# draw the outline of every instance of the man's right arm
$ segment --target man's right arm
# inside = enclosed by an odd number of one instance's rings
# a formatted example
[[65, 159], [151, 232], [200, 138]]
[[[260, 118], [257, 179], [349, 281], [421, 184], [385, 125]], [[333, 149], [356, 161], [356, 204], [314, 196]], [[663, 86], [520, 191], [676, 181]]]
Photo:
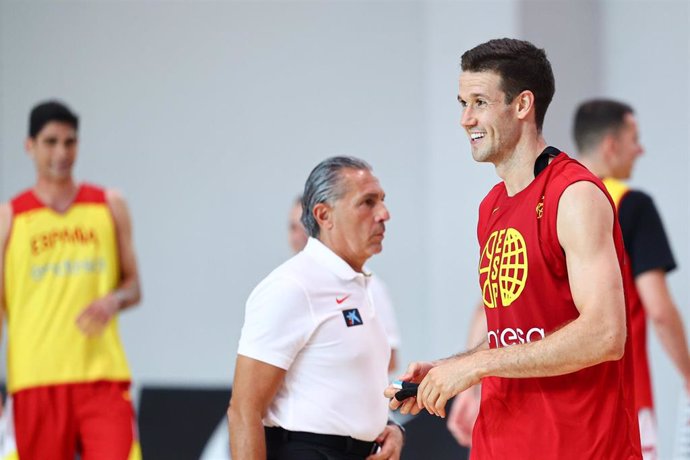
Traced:
[[286, 371], [281, 368], [238, 354], [236, 364], [232, 395], [228, 412], [230, 443], [232, 458], [247, 460], [266, 460], [266, 449], [264, 429], [262, 421], [269, 406], [285, 377]]

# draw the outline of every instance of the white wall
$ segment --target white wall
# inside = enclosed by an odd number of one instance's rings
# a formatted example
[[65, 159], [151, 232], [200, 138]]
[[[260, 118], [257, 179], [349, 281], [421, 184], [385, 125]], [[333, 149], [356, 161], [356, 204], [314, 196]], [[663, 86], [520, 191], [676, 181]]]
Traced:
[[289, 254], [286, 238], [287, 211], [313, 165], [327, 156], [347, 152], [370, 160], [390, 194], [389, 202], [393, 216], [383, 260], [394, 269], [389, 281], [401, 305], [421, 305], [424, 290], [419, 288], [423, 239], [418, 211], [424, 208], [424, 188], [418, 186], [423, 171], [422, 48], [421, 8], [418, 4], [308, 3], [57, 3], [32, 4], [5, 2], [2, 13], [2, 105], [3, 199], [33, 181], [32, 166], [21, 152], [28, 108], [37, 100], [56, 95], [70, 102], [83, 118], [79, 177], [122, 188], [130, 200], [142, 273], [145, 300], [141, 308], [123, 316], [123, 333], [135, 376], [141, 381], [204, 383], [230, 382], [246, 296], [258, 281]]
[[[653, 2], [438, 1], [132, 2], [27, 2], [0, 0], [0, 200], [4, 200], [33, 181], [33, 169], [22, 148], [29, 108], [38, 100], [57, 96], [69, 102], [82, 117], [79, 177], [123, 189], [130, 202], [144, 286], [144, 305], [122, 316], [122, 331], [135, 377], [141, 383], [230, 384], [246, 295], [266, 273], [289, 255], [285, 234], [286, 212], [311, 168], [324, 157], [345, 152], [370, 160], [384, 187], [392, 216], [383, 253], [370, 264], [386, 279], [395, 299], [403, 336], [402, 361], [433, 358], [460, 350], [465, 343], [466, 321], [479, 296], [476, 281], [476, 207], [486, 191], [497, 181], [492, 167], [472, 163], [456, 100], [460, 53], [481, 42], [500, 35], [527, 38], [548, 50], [557, 79], [557, 93], [544, 128], [549, 143], [571, 150], [570, 119], [575, 103], [584, 97], [603, 95], [623, 98], [637, 107], [647, 156], [639, 164], [635, 183], [653, 193], [661, 209], [681, 267], [670, 279], [680, 306], [688, 304], [688, 149], [688, 7], [684, 0]], [[652, 349], [664, 453], [670, 452], [678, 379], [655, 343]]]
[[[427, 41], [425, 61], [425, 124], [427, 131], [425, 151], [428, 211], [424, 230], [429, 247], [424, 262], [427, 268], [425, 313], [429, 315], [431, 329], [425, 346], [414, 355], [424, 359], [452, 354], [465, 349], [467, 322], [481, 297], [477, 277], [479, 251], [476, 234], [477, 208], [486, 193], [498, 180], [491, 165], [475, 163], [472, 158], [466, 134], [460, 126], [461, 109], [457, 99], [461, 56], [464, 51], [492, 38], [516, 35], [516, 11], [519, 5], [517, 1], [482, 2], [481, 17], [492, 20], [477, 19], [477, 4], [468, 2], [432, 2], [428, 4], [426, 24]], [[414, 341], [419, 332], [413, 331], [406, 335]], [[424, 348], [433, 355], [424, 355]]]

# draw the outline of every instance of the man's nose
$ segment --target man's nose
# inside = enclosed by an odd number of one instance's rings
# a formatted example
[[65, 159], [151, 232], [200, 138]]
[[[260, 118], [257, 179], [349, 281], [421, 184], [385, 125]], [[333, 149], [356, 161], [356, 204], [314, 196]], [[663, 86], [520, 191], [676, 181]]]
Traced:
[[461, 126], [468, 128], [473, 126], [476, 124], [476, 120], [472, 112], [471, 108], [467, 107], [465, 107], [462, 112], [461, 119]]
[[379, 217], [380, 221], [384, 222], [389, 220], [390, 218], [390, 213], [385, 204], [381, 202], [381, 210], [379, 213]]

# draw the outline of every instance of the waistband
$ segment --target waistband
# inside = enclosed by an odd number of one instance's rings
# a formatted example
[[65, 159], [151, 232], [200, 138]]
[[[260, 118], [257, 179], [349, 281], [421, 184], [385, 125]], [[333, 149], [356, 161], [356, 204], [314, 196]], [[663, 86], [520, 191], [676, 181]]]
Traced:
[[375, 452], [378, 445], [376, 442], [358, 440], [348, 436], [344, 436], [285, 430], [281, 427], [265, 427], [265, 433], [267, 445], [295, 441], [303, 442], [328, 447], [344, 453], [349, 453], [365, 457]]

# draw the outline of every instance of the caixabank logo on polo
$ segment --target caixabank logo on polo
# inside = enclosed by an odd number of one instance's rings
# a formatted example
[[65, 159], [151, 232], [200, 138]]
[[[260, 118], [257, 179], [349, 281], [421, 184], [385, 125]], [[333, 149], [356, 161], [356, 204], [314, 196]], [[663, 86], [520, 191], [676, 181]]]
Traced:
[[527, 250], [524, 238], [514, 227], [494, 231], [489, 237], [482, 251], [479, 267], [479, 276], [484, 305], [489, 308], [508, 307], [518, 298], [524, 289], [528, 274], [528, 263]]

